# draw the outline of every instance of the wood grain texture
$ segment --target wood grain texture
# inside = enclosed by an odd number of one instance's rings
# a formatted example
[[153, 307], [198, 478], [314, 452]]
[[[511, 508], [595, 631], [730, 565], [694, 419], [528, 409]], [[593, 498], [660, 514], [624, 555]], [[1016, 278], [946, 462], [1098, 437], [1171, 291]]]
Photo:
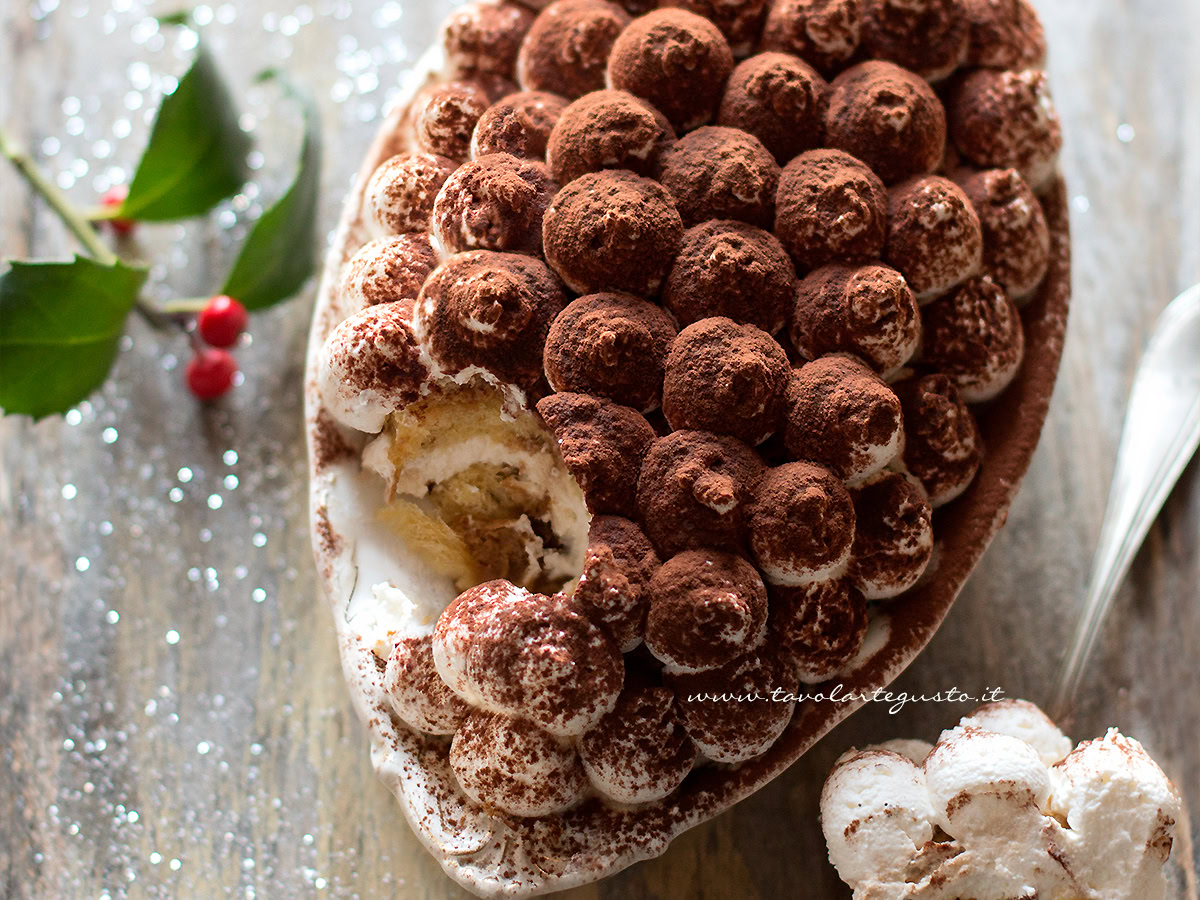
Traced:
[[[80, 424], [3, 420], [0, 429], [0, 897], [462, 897], [413, 838], [369, 765], [364, 737], [346, 697], [327, 613], [315, 597], [308, 533], [299, 396], [308, 297], [254, 321], [255, 345], [239, 350], [247, 384], [226, 404], [206, 410], [188, 402], [165, 354], [185, 357], [183, 342], [135, 326], [109, 387], [80, 410]], [[1076, 617], [1103, 509], [1129, 380], [1154, 317], [1175, 293], [1200, 279], [1200, 8], [1193, 0], [1042, 0], [1052, 51], [1050, 70], [1067, 140], [1063, 163], [1074, 205], [1075, 295], [1064, 362], [1047, 432], [1007, 524], [936, 639], [894, 687], [914, 693], [1001, 686], [1007, 695], [1044, 701]], [[1200, 700], [1195, 689], [1200, 621], [1200, 466], [1191, 465], [1140, 554], [1090, 671], [1072, 737], [1091, 737], [1112, 724], [1141, 739], [1179, 784], [1193, 810], [1200, 808]], [[967, 709], [914, 703], [895, 716], [876, 706], [858, 712], [776, 782], [720, 818], [680, 837], [665, 856], [570, 896], [584, 898], [845, 897], [825, 854], [815, 814], [821, 780], [844, 748], [898, 736], [933, 738]], [[32, 148], [54, 135], [63, 147], [46, 162], [56, 172], [82, 156], [92, 167], [70, 190], [82, 204], [91, 201], [90, 179], [111, 164], [132, 165], [145, 126], [124, 99], [138, 63], [179, 74], [172, 43], [137, 42], [141, 5], [93, 3], [84, 17], [67, 1], [36, 22], [27, 3], [0, 3], [0, 119]], [[322, 213], [328, 226], [375, 127], [370, 114], [453, 3], [317, 3], [293, 36], [281, 21], [298, 10], [277, 0], [242, 0], [233, 22], [214, 21], [207, 36], [238, 85], [268, 62], [283, 61], [321, 95], [329, 151]], [[230, 261], [230, 235], [211, 222], [147, 232], [145, 251], [173, 262], [164, 282], [178, 294], [199, 293], [219, 279]], [[68, 238], [8, 170], [0, 170], [0, 246], [5, 256], [62, 256]], [[1175, 897], [1195, 897], [1196, 844], [1186, 831], [1175, 846]], [[133, 135], [101, 159], [95, 141], [119, 118], [133, 119]], [[263, 120], [265, 153], [290, 145], [284, 114]], [[375, 72], [383, 87], [372, 92], [355, 80]]]

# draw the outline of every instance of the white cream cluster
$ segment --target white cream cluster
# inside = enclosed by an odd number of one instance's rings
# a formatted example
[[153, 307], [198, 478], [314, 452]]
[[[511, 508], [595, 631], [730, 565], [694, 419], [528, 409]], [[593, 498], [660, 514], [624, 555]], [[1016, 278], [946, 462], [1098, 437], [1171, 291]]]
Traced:
[[1046, 900], [1159, 900], [1165, 893], [1164, 865], [1182, 805], [1178, 791], [1138, 742], [1112, 730], [1071, 750], [1071, 742], [1034, 704], [1013, 699], [984, 706], [941, 735], [935, 746], [916, 741], [898, 741], [844, 754], [826, 781], [821, 798], [821, 819], [831, 861], [858, 900], [1001, 900], [1036, 897]]

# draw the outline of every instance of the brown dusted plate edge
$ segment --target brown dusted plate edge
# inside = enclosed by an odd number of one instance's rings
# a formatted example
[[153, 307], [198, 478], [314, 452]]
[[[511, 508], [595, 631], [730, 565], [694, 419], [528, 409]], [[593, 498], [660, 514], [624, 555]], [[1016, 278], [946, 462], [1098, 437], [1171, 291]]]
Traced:
[[[310, 524], [322, 592], [333, 609], [344, 670], [356, 711], [369, 731], [373, 766], [397, 799], [415, 833], [454, 880], [481, 896], [530, 896], [588, 883], [664, 852], [673, 837], [706, 820], [767, 784], [863, 702], [800, 703], [787, 730], [765, 754], [735, 766], [699, 767], [666, 799], [634, 809], [616, 809], [593, 798], [562, 814], [531, 819], [489, 813], [470, 804], [458, 790], [446, 758], [447, 740], [418, 734], [393, 717], [382, 690], [383, 670], [370, 649], [346, 629], [345, 610], [356, 576], [353, 544], [330, 501], [339, 477], [355, 471], [363, 437], [346, 435], [323, 409], [317, 385], [317, 358], [327, 336], [340, 319], [335, 290], [341, 265], [367, 239], [359, 214], [365, 185], [377, 165], [407, 144], [408, 106], [402, 102], [391, 112], [365, 159], [336, 230], [316, 300], [305, 374], [305, 409], [310, 472]], [[893, 681], [930, 641], [976, 564], [1004, 522], [1037, 445], [1048, 409], [1062, 352], [1070, 295], [1070, 247], [1066, 190], [1059, 177], [1041, 198], [1052, 235], [1050, 270], [1035, 298], [1021, 310], [1026, 336], [1025, 362], [1000, 402], [976, 410], [986, 449], [983, 468], [963, 496], [937, 511], [935, 556], [923, 580], [900, 600], [877, 609], [858, 667], [838, 679], [847, 694], [868, 693]], [[439, 51], [431, 51], [415, 70], [412, 91], [439, 79]]]

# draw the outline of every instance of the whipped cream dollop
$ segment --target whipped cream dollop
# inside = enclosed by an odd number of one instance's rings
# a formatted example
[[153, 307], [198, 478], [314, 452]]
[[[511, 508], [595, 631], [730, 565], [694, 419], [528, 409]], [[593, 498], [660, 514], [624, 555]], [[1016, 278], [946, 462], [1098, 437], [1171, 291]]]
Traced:
[[1006, 900], [1017, 897], [1160, 900], [1166, 892], [1163, 866], [1169, 855], [1182, 800], [1176, 788], [1138, 742], [1111, 728], [1105, 736], [1071, 749], [1071, 741], [1034, 705], [1019, 699], [983, 705], [943, 734], [933, 746], [909, 739], [847, 752], [838, 761], [822, 789], [821, 819], [831, 861], [858, 900], [905, 900], [923, 898]]

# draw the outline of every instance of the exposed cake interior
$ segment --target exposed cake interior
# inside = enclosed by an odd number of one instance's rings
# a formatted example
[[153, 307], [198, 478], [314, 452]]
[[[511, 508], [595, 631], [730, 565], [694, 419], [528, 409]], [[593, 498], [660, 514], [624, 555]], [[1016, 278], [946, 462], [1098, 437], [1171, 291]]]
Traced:
[[436, 391], [391, 416], [364, 456], [364, 464], [385, 478], [387, 500], [378, 515], [440, 575], [450, 578], [458, 592], [499, 577], [542, 594], [571, 589], [583, 568], [589, 518], [581, 490], [564, 465], [553, 436], [532, 411], [507, 407], [500, 392], [482, 381]]

